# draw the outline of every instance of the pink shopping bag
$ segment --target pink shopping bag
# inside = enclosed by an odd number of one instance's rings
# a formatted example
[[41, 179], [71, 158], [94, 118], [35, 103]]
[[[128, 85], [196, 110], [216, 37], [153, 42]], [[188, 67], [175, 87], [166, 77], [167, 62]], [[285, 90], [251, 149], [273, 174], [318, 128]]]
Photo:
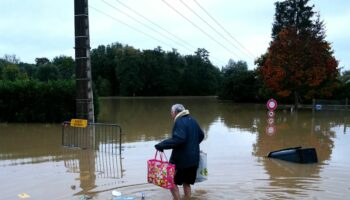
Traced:
[[[166, 156], [163, 152], [159, 152], [160, 161], [157, 157], [158, 153], [158, 151], [157, 150], [154, 159], [147, 160], [148, 172], [147, 176], [148, 182], [167, 189], [171, 189], [174, 187], [174, 183], [175, 165], [168, 162]], [[162, 159], [165, 158], [164, 160]]]

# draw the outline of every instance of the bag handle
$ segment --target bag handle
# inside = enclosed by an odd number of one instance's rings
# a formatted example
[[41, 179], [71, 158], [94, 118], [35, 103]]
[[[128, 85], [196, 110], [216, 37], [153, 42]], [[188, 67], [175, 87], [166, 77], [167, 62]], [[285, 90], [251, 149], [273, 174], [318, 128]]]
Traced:
[[157, 159], [158, 152], [159, 152], [159, 156], [161, 161], [163, 161], [163, 157], [163, 155], [165, 159], [164, 160], [165, 161], [169, 162], [168, 161], [166, 154], [164, 152], [156, 150], [155, 156], [154, 159]]

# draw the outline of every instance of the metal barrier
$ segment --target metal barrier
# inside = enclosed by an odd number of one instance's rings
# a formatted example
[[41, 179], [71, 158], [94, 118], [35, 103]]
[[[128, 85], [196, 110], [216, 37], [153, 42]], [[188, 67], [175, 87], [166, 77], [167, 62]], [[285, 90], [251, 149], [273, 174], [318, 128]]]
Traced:
[[120, 126], [115, 124], [99, 123], [88, 123], [87, 127], [84, 128], [71, 126], [70, 121], [65, 121], [62, 125], [62, 144], [64, 147], [85, 149], [98, 150], [104, 152], [115, 154], [119, 147], [119, 154], [121, 154], [122, 142], [122, 130]]
[[350, 106], [348, 103], [348, 99], [346, 98], [347, 99], [333, 100], [317, 99], [313, 99], [313, 104], [312, 109], [313, 107], [313, 113], [316, 109], [316, 111], [326, 110], [341, 111], [346, 111], [350, 110]]
[[64, 164], [68, 171], [72, 173], [84, 173], [88, 172], [91, 176], [89, 177], [102, 178], [108, 178], [119, 179], [123, 177], [122, 158], [121, 154], [115, 155], [109, 153], [92, 150], [76, 150], [67, 148], [69, 149], [65, 149], [66, 153], [72, 155], [69, 159], [64, 160]]

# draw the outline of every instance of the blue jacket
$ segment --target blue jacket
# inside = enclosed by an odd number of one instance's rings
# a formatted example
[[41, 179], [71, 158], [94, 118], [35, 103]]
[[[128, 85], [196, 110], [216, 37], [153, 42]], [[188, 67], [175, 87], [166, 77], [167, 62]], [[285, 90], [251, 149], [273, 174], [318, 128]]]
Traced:
[[204, 138], [204, 134], [195, 119], [188, 115], [180, 117], [175, 121], [172, 132], [172, 137], [163, 141], [156, 145], [160, 149], [173, 149], [170, 159], [171, 163], [175, 164], [176, 168], [185, 168], [194, 166], [198, 165], [199, 161], [200, 148], [199, 145]]

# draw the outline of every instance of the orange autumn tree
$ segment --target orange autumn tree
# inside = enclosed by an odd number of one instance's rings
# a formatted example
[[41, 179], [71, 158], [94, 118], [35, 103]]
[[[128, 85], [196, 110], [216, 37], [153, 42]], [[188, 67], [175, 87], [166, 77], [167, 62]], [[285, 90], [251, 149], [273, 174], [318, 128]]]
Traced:
[[[263, 82], [265, 87], [281, 97], [293, 97], [297, 108], [299, 98], [310, 99], [316, 97], [331, 97], [333, 90], [338, 86], [337, 77], [339, 74], [338, 63], [334, 56], [329, 42], [325, 41], [324, 23], [319, 21], [319, 15], [313, 22], [310, 18], [313, 16], [312, 7], [306, 7], [308, 0], [288, 0], [276, 5], [276, 12], [285, 12], [285, 14], [279, 13], [275, 15], [275, 23], [273, 27], [273, 39], [267, 52], [259, 58], [256, 62], [258, 66], [257, 70]], [[294, 10], [296, 5], [302, 8]], [[299, 18], [298, 23], [294, 20]], [[304, 13], [301, 9], [304, 8]]]

